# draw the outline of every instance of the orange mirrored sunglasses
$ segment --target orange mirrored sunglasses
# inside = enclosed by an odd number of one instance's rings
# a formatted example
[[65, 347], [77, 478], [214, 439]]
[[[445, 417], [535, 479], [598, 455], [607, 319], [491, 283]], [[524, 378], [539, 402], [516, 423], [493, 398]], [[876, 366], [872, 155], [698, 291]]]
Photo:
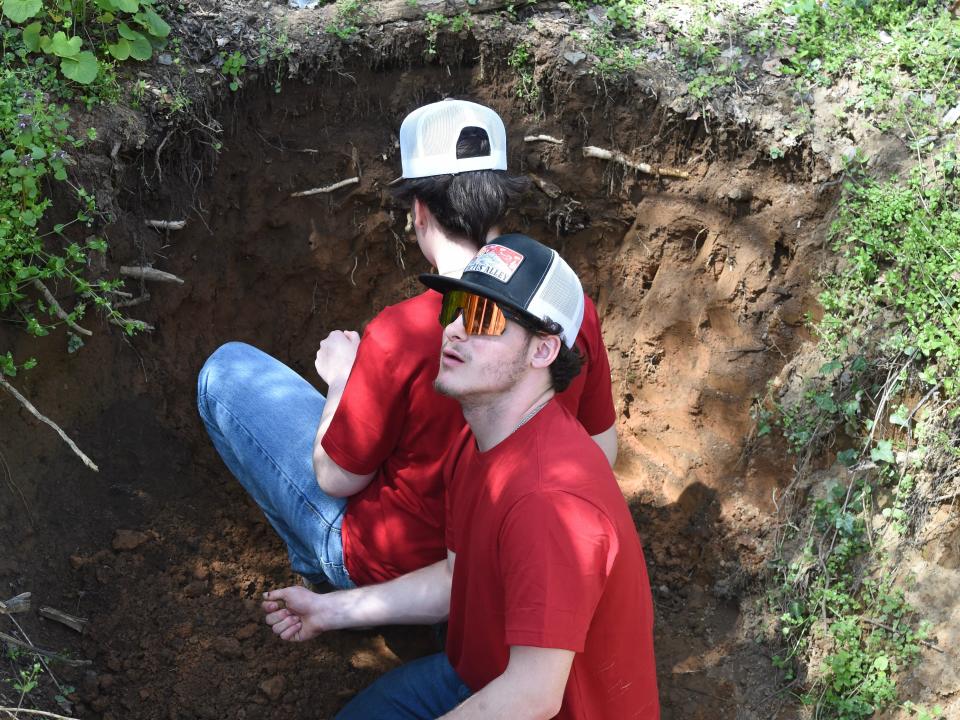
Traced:
[[454, 290], [444, 293], [439, 321], [444, 328], [453, 322], [462, 314], [465, 331], [471, 335], [501, 335], [505, 331], [507, 319], [515, 319], [512, 314], [506, 315], [494, 300], [462, 290]]

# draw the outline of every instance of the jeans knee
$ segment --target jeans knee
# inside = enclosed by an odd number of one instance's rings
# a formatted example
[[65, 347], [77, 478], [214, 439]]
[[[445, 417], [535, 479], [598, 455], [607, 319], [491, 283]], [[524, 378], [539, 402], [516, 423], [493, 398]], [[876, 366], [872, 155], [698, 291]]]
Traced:
[[209, 396], [216, 397], [222, 396], [226, 388], [232, 384], [244, 362], [250, 358], [252, 353], [258, 352], [254, 347], [242, 342], [233, 341], [222, 345], [208, 357], [200, 371], [197, 384], [197, 401], [198, 407], [203, 415]]

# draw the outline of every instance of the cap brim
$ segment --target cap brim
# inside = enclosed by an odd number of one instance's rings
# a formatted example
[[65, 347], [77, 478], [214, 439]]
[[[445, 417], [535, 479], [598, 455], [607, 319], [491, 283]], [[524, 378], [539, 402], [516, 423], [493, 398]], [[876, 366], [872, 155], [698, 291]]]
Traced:
[[453, 290], [463, 290], [491, 299], [536, 324], [542, 324], [542, 321], [523, 309], [518, 307], [509, 297], [486, 286], [466, 281], [461, 278], [455, 278], [447, 276], [426, 273], [418, 276], [421, 283], [431, 289], [443, 293]]

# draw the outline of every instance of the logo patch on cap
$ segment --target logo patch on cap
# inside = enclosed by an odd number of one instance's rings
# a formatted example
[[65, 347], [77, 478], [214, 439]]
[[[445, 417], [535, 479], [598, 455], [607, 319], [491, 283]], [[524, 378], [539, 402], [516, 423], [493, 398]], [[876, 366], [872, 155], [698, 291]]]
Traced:
[[489, 275], [504, 283], [509, 281], [524, 259], [524, 255], [504, 246], [495, 244], [490, 244], [483, 247], [465, 268], [463, 272], [481, 272]]

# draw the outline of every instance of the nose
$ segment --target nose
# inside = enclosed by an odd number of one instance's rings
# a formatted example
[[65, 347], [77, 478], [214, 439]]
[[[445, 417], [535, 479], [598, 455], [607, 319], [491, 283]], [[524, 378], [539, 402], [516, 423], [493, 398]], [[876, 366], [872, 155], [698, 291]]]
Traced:
[[444, 328], [443, 337], [446, 342], [455, 341], [463, 341], [467, 339], [467, 335], [463, 321], [463, 315], [461, 311], [454, 320]]

